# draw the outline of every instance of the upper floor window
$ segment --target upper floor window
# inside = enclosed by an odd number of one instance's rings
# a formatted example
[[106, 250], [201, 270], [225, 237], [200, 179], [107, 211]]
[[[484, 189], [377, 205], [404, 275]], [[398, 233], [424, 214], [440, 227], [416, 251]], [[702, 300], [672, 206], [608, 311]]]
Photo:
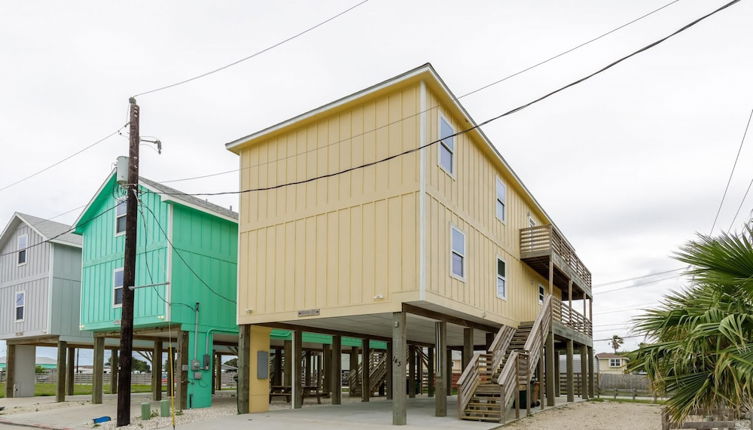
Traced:
[[452, 225], [451, 232], [451, 274], [461, 280], [465, 280], [465, 237], [464, 233]]
[[496, 289], [496, 293], [498, 298], [503, 299], [507, 299], [506, 280], [506, 265], [505, 261], [500, 258], [497, 258], [497, 268]]
[[611, 358], [609, 361], [609, 366], [612, 367], [621, 367], [622, 363], [622, 359], [618, 358]]
[[18, 251], [17, 258], [17, 265], [24, 265], [27, 261], [28, 235], [24, 234], [25, 235], [20, 235], [17, 239], [17, 247]]
[[543, 304], [545, 297], [545, 290], [543, 285], [539, 284], [538, 287], [538, 300], [540, 304]]
[[117, 203], [116, 209], [115, 222], [115, 234], [117, 235], [124, 234], [126, 229], [126, 218], [127, 208], [126, 199], [120, 199]]
[[23, 321], [24, 317], [25, 305], [25, 292], [16, 292], [15, 297], [15, 314], [17, 322]]
[[535, 227], [536, 225], [536, 223], [534, 219], [530, 213], [528, 213], [528, 221], [529, 227]]
[[116, 307], [122, 306], [123, 300], [124, 275], [123, 268], [118, 268], [114, 270], [113, 281], [113, 306]]
[[440, 145], [439, 146], [439, 158], [438, 162], [441, 168], [451, 175], [454, 175], [455, 132], [455, 131], [448, 121], [440, 115], [439, 120]]
[[506, 219], [506, 187], [504, 183], [498, 178], [496, 180], [496, 215], [499, 220], [504, 222]]

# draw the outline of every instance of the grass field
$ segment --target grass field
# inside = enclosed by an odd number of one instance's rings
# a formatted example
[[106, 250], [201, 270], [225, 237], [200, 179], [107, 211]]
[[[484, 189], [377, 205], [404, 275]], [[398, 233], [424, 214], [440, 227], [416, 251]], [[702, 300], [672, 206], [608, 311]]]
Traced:
[[[35, 387], [35, 396], [54, 396], [56, 393], [56, 385], [51, 383], [38, 383]], [[80, 385], [78, 384], [74, 386], [74, 395], [82, 395], [91, 394], [92, 389], [92, 385]], [[138, 393], [147, 392], [151, 391], [151, 385], [132, 385], [131, 392]], [[0, 398], [5, 398], [5, 383], [0, 383]], [[109, 386], [105, 384], [105, 393], [110, 393]]]

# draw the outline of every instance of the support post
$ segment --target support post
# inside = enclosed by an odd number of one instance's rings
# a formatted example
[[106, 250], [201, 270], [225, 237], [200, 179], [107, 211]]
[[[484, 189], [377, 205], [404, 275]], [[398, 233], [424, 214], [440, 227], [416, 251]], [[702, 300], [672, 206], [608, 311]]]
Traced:
[[[360, 381], [359, 371], [358, 366], [359, 366], [358, 357], [359, 353], [357, 347], [351, 347], [349, 359], [350, 371], [354, 375], [350, 380], [354, 382], [354, 384]], [[349, 397], [356, 397], [357, 395], [355, 390], [353, 388], [355, 387], [349, 387]]]
[[282, 369], [283, 365], [282, 354], [282, 348], [275, 348], [274, 366], [274, 370], [273, 385], [278, 386], [282, 385], [282, 373], [283, 375]]
[[104, 345], [105, 341], [104, 337], [94, 336], [93, 361], [92, 390], [92, 404], [102, 404], [103, 396], [104, 359]]
[[416, 364], [416, 345], [409, 345], [408, 348], [409, 351], [408, 356], [408, 394], [409, 398], [415, 398], [416, 392], [416, 387], [415, 380], [416, 372], [415, 368]]
[[446, 385], [447, 395], [452, 395], [452, 370], [453, 366], [452, 353], [452, 348], [447, 347], [446, 357], [446, 361], [445, 365], [446, 367], [446, 376], [445, 381]]
[[392, 340], [393, 355], [391, 356], [393, 397], [392, 403], [393, 415], [393, 425], [405, 425], [407, 422], [406, 399], [406, 369], [405, 365], [407, 350], [406, 312], [394, 312], [393, 317]]
[[386, 370], [386, 396], [387, 400], [393, 400], [393, 367], [391, 361], [392, 356], [393, 358], [393, 349], [392, 342], [388, 340], [387, 345]]
[[448, 368], [446, 364], [448, 362], [447, 335], [447, 323], [444, 321], [435, 322], [435, 338], [436, 360], [436, 387], [435, 412], [435, 416], [442, 417], [447, 416], [447, 407], [448, 385], [446, 381], [450, 379], [451, 374], [448, 372]]
[[586, 345], [580, 345], [580, 352], [581, 372], [580, 379], [581, 384], [580, 390], [581, 394], [581, 398], [586, 400], [589, 398], [588, 393], [588, 353]]
[[555, 388], [555, 397], [559, 397], [561, 394], [561, 383], [560, 356], [561, 356], [560, 352], [556, 348], [553, 350], [554, 356], [554, 372], [555, 376], [554, 380]]
[[574, 345], [572, 339], [568, 339], [566, 342], [566, 367], [567, 375], [566, 379], [567, 389], [567, 402], [574, 402], [574, 386], [573, 363], [573, 355]]
[[113, 349], [111, 352], [111, 370], [110, 393], [114, 394], [118, 392], [119, 364], [119, 358], [117, 349]]
[[76, 351], [76, 347], [68, 347], [67, 355], [67, 374], [66, 378], [67, 382], [66, 393], [68, 395], [73, 395], [75, 386], [75, 373]]
[[239, 335], [237, 365], [237, 375], [238, 379], [237, 384], [237, 408], [238, 414], [245, 414], [249, 413], [250, 401], [250, 367], [251, 331], [251, 326], [247, 324], [239, 326]]
[[293, 369], [292, 365], [293, 361], [292, 340], [284, 340], [284, 385], [288, 387], [292, 387], [292, 375]]
[[[171, 346], [168, 350], [168, 364], [167, 369], [168, 373], [168, 377], [167, 396], [171, 398], [175, 395], [174, 391], [175, 381], [174, 362], [175, 364], [175, 348]], [[172, 343], [169, 344], [172, 346]]]
[[331, 402], [333, 405], [337, 405], [341, 404], [342, 388], [342, 374], [341, 370], [342, 364], [342, 345], [341, 336], [335, 335], [332, 340], [331, 374], [330, 381], [332, 394], [331, 395]]
[[216, 353], [214, 357], [215, 378], [214, 383], [215, 392], [222, 390], [222, 354]]
[[16, 358], [16, 345], [7, 342], [6, 347], [7, 362], [6, 365], [6, 375], [5, 398], [15, 398], [15, 376], [16, 368], [15, 364]]
[[469, 364], [473, 356], [473, 328], [463, 328], [463, 337], [464, 341], [462, 353], [462, 368], [461, 372], [465, 370]]
[[546, 394], [547, 406], [555, 406], [555, 370], [554, 341], [553, 334], [551, 331], [547, 334], [545, 348], [545, 374]]
[[435, 364], [434, 362], [435, 358], [434, 353], [435, 347], [428, 347], [427, 350], [427, 397], [433, 397], [435, 392]]
[[589, 347], [587, 353], [588, 351], [588, 392], [589, 398], [594, 398], [595, 389], [594, 386], [594, 376], [595, 372], [594, 363], [593, 347]]
[[163, 346], [162, 341], [154, 341], [152, 355], [152, 400], [159, 401], [162, 399], [162, 371], [163, 373], [162, 364]]
[[130, 287], [135, 286], [136, 269], [137, 225], [137, 215], [138, 211], [137, 198], [139, 175], [139, 150], [141, 142], [139, 132], [140, 110], [134, 97], [128, 99], [130, 104], [128, 182], [126, 188], [126, 209], [123, 283], [120, 334], [120, 371], [118, 375], [117, 410], [117, 426], [125, 426], [130, 424], [131, 407], [131, 382], [133, 341], [134, 291]]
[[64, 402], [66, 393], [66, 385], [67, 367], [66, 362], [67, 346], [67, 342], [59, 340], [57, 344], [57, 373], [56, 396], [56, 402]]
[[323, 372], [322, 374], [323, 378], [322, 389], [326, 396], [331, 392], [331, 386], [332, 358], [331, 349], [330, 345], [324, 344], [322, 353], [323, 359]]
[[416, 350], [416, 393], [421, 396], [423, 393], [423, 347], [417, 345]]
[[542, 346], [539, 357], [538, 364], [538, 373], [540, 405], [541, 410], [545, 409], [545, 403], [543, 397], [547, 397], [548, 402], [548, 394], [549, 393], [545, 394], [548, 390], [545, 389], [544, 383], [546, 383], [545, 379], [547, 379], [545, 373], [545, 360], [546, 354], [544, 346]]
[[[179, 331], [177, 338], [177, 359], [175, 375], [176, 377], [176, 408], [181, 411], [188, 408], [187, 398], [188, 378], [187, 372], [182, 369], [188, 367], [188, 355], [189, 333], [185, 331]], [[122, 383], [122, 379], [118, 382]], [[239, 376], [240, 381], [241, 376]]]
[[361, 376], [361, 402], [369, 402], [371, 394], [370, 385], [370, 356], [371, 358], [370, 342], [369, 338], [362, 338], [362, 360], [363, 364]]
[[292, 372], [293, 387], [292, 388], [293, 408], [301, 408], [303, 403], [302, 380], [302, 334], [302, 330], [295, 330], [293, 333], [292, 355], [291, 355], [293, 371]]

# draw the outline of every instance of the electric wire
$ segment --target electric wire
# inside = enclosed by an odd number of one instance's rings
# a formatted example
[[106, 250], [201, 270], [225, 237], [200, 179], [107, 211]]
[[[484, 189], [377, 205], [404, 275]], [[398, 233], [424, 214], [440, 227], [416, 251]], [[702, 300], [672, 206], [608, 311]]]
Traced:
[[[348, 168], [338, 171], [301, 180], [269, 186], [248, 189], [236, 191], [230, 191], [195, 193], [187, 194], [195, 196], [210, 196], [240, 194], [278, 189], [307, 183], [340, 175], [386, 162], [396, 158], [411, 154], [434, 145], [441, 141], [461, 135], [480, 128], [495, 121], [523, 110], [565, 90], [580, 84], [639, 54], [655, 47], [694, 26], [713, 15], [739, 2], [741, 0], [734, 0], [694, 20], [675, 31], [629, 54], [624, 56], [589, 74], [526, 103], [460, 131], [430, 142], [381, 159]], [[155, 194], [168, 195], [173, 195], [177, 193], [154, 192]]]
[[[751, 110], [737, 153], [731, 170], [718, 208], [711, 228], [708, 235], [711, 235], [716, 225], [724, 202], [729, 189], [734, 172], [739, 159], [740, 154], [743, 147], [751, 120], [753, 117], [753, 110]], [[735, 218], [736, 220], [737, 214], [736, 212]], [[738, 214], [740, 209], [738, 207]], [[734, 218], [732, 223], [734, 225]], [[745, 199], [743, 197], [743, 202]], [[746, 194], [747, 197], [747, 191]]]
[[594, 294], [606, 294], [627, 289], [635, 288], [639, 288], [658, 283], [675, 279], [680, 277], [683, 275], [673, 275], [665, 278], [650, 280], [645, 282], [637, 283], [632, 285], [624, 286], [604, 291], [595, 291]]
[[731, 231], [738, 216], [744, 204], [753, 184], [753, 178], [752, 178], [741, 201], [735, 214], [728, 228], [728, 231]]
[[228, 298], [223, 295], [210, 286], [193, 268], [186, 260], [175, 245], [173, 243], [157, 217], [149, 206], [144, 205], [143, 207], [149, 211], [155, 223], [160, 229], [171, 248], [183, 263], [200, 283], [201, 283], [211, 292], [218, 297], [232, 304], [236, 304], [236, 301]]
[[230, 63], [211, 70], [177, 82], [135, 94], [133, 98], [154, 93], [185, 84], [205, 77], [229, 68], [258, 56], [308, 33], [326, 24], [368, 2], [370, 0], [364, 0], [326, 19], [295, 34], [240, 59], [234, 61]]
[[684, 268], [677, 268], [665, 271], [652, 273], [650, 274], [628, 278], [612, 281], [607, 282], [595, 285], [593, 288], [599, 288], [603, 287], [635, 280], [639, 280], [641, 279], [654, 277], [660, 275], [674, 272], [686, 269]]
[[0, 188], [0, 192], [10, 188], [23, 182], [39, 175], [53, 168], [78, 155], [100, 144], [119, 133], [124, 128], [129, 125], [127, 123], [113, 132], [99, 139], [77, 151], [54, 163], [46, 167], [20, 179], [1, 187]]
[[[238, 169], [233, 169], [190, 177], [164, 180], [159, 182], [166, 183], [179, 182], [209, 178], [246, 170], [268, 164], [275, 163], [316, 151], [348, 141], [386, 128], [416, 117], [420, 115], [431, 111], [438, 108], [436, 105], [431, 107], [375, 128], [330, 143], [324, 146], [276, 159], [264, 162], [260, 162], [249, 166]], [[452, 96], [457, 102], [461, 99], [492, 87], [519, 75], [534, 69], [560, 57], [592, 43], [604, 37], [656, 13], [680, 1], [681, 0], [674, 0], [664, 5], [644, 14], [608, 31], [548, 58], [498, 79], [495, 81], [456, 97]]]

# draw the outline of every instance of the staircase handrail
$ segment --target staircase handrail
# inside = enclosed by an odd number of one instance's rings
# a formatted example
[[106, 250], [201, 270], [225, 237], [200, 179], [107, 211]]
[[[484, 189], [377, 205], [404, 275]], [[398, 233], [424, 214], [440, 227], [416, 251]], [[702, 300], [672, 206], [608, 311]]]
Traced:
[[458, 406], [458, 416], [461, 416], [467, 405], [472, 397], [480, 382], [480, 373], [478, 364], [480, 355], [474, 354], [471, 360], [464, 370], [457, 382], [458, 388], [457, 394], [458, 398], [457, 404]]
[[489, 352], [493, 354], [493, 361], [492, 368], [495, 372], [502, 363], [505, 357], [508, 348], [517, 329], [509, 326], [502, 326], [495, 337], [489, 350]]

